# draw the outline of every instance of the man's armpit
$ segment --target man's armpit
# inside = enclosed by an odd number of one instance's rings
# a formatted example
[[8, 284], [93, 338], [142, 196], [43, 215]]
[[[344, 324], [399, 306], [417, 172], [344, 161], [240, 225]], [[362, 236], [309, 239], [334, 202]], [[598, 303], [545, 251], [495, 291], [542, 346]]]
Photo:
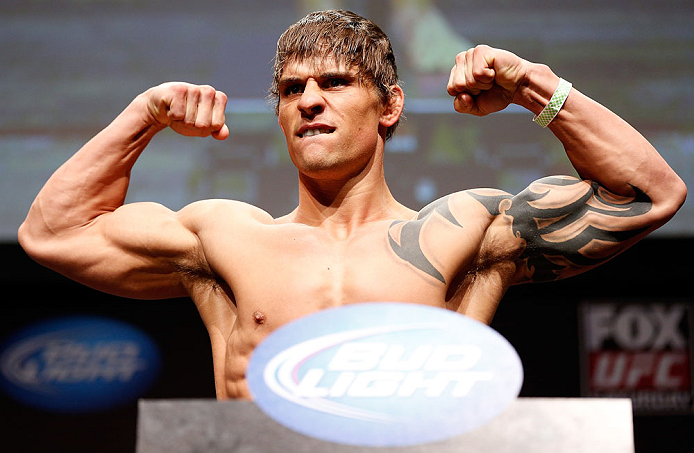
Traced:
[[626, 197], [613, 194], [595, 182], [569, 177], [548, 177], [536, 181], [515, 197], [494, 196], [474, 191], [467, 192], [487, 208], [490, 214], [510, 217], [512, 232], [515, 236], [525, 241], [526, 247], [516, 262], [521, 267], [519, 275], [526, 275], [530, 281], [549, 281], [579, 273], [605, 262], [634, 243], [637, 237], [648, 230], [649, 226], [646, 221], [638, 218], [649, 212], [652, 206], [651, 198], [634, 186], [635, 196]]

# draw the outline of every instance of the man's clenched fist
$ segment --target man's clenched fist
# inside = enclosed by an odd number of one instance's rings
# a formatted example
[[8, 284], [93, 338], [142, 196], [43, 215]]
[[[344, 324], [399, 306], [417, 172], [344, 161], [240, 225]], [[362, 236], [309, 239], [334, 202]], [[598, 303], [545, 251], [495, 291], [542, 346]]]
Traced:
[[514, 97], [526, 73], [528, 62], [507, 51], [493, 48], [485, 45], [480, 45], [467, 51], [459, 53], [456, 57], [454, 66], [451, 71], [447, 89], [448, 93], [455, 98], [454, 107], [456, 111], [481, 116], [502, 110], [514, 101]]
[[207, 85], [196, 85], [180, 82], [169, 82], [150, 89], [144, 93], [147, 99], [147, 108], [154, 122], [164, 126], [169, 126], [178, 133], [187, 136], [197, 136], [202, 137], [211, 136], [216, 139], [223, 140], [229, 136], [229, 130], [225, 123], [225, 111], [227, 100], [226, 94]]

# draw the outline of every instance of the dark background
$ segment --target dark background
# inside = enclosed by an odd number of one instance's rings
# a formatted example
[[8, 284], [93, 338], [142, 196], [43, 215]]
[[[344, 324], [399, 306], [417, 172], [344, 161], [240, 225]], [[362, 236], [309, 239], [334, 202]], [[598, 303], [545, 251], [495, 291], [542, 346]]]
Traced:
[[[513, 344], [522, 359], [525, 375], [521, 396], [536, 397], [580, 397], [580, 366], [578, 306], [584, 301], [597, 299], [650, 300], [657, 302], [685, 301], [694, 310], [690, 287], [694, 267], [687, 258], [694, 252], [694, 239], [647, 239], [596, 270], [564, 281], [512, 287], [503, 300], [492, 325]], [[1, 255], [6, 265], [0, 279], [5, 297], [0, 325], [0, 338], [22, 326], [39, 320], [73, 314], [96, 314], [131, 323], [148, 333], [161, 348], [163, 360], [160, 377], [144, 398], [215, 398], [209, 339], [192, 302], [187, 299], [156, 301], [137, 301], [110, 296], [88, 289], [39, 266], [29, 259], [16, 244], [0, 245]], [[0, 414], [2, 418], [3, 444], [13, 446], [8, 451], [134, 452], [137, 413], [135, 403], [100, 413], [77, 415], [54, 414], [29, 408], [0, 393]], [[691, 452], [694, 445], [694, 415], [634, 416], [636, 452]]]

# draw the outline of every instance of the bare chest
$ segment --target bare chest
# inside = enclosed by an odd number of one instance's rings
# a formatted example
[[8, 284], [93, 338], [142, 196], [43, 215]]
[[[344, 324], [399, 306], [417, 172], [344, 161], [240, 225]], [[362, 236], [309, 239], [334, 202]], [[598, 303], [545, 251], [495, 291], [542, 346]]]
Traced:
[[[263, 313], [266, 322], [272, 325], [279, 325], [299, 317], [322, 309], [354, 303], [377, 301], [395, 301], [444, 306], [449, 284], [472, 258], [475, 249], [462, 232], [454, 237], [448, 234], [449, 243], [445, 246], [431, 239], [423, 232], [415, 239], [402, 237], [399, 224], [385, 223], [342, 239], [327, 236], [318, 231], [305, 228], [263, 228], [241, 241], [219, 241], [218, 246], [208, 257], [215, 271], [229, 284], [241, 319], [252, 317], [255, 312]], [[438, 238], [445, 232], [439, 231]]]

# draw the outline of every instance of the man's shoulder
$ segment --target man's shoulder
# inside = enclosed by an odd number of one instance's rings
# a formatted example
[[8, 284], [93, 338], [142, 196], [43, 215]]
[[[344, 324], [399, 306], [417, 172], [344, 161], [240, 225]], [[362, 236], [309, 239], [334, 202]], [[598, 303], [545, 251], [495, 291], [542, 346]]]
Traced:
[[228, 225], [230, 221], [237, 225], [248, 224], [270, 224], [275, 222], [272, 216], [264, 210], [251, 204], [235, 200], [221, 199], [207, 199], [191, 203], [182, 208], [177, 214], [181, 221], [191, 226], [202, 227], [211, 223], [224, 223]]
[[434, 212], [440, 212], [443, 210], [450, 210], [451, 214], [455, 217], [465, 218], [469, 221], [473, 217], [491, 220], [499, 215], [499, 206], [505, 200], [511, 199], [512, 195], [502, 190], [487, 188], [475, 188], [452, 193], [435, 200], [423, 207], [418, 213], [418, 218], [422, 218], [427, 216]]
[[514, 196], [503, 190], [491, 188], [476, 188], [466, 190], [459, 193], [465, 195], [466, 201], [470, 204], [484, 209], [492, 217], [498, 216], [500, 213], [499, 206], [506, 200], [510, 199]]

